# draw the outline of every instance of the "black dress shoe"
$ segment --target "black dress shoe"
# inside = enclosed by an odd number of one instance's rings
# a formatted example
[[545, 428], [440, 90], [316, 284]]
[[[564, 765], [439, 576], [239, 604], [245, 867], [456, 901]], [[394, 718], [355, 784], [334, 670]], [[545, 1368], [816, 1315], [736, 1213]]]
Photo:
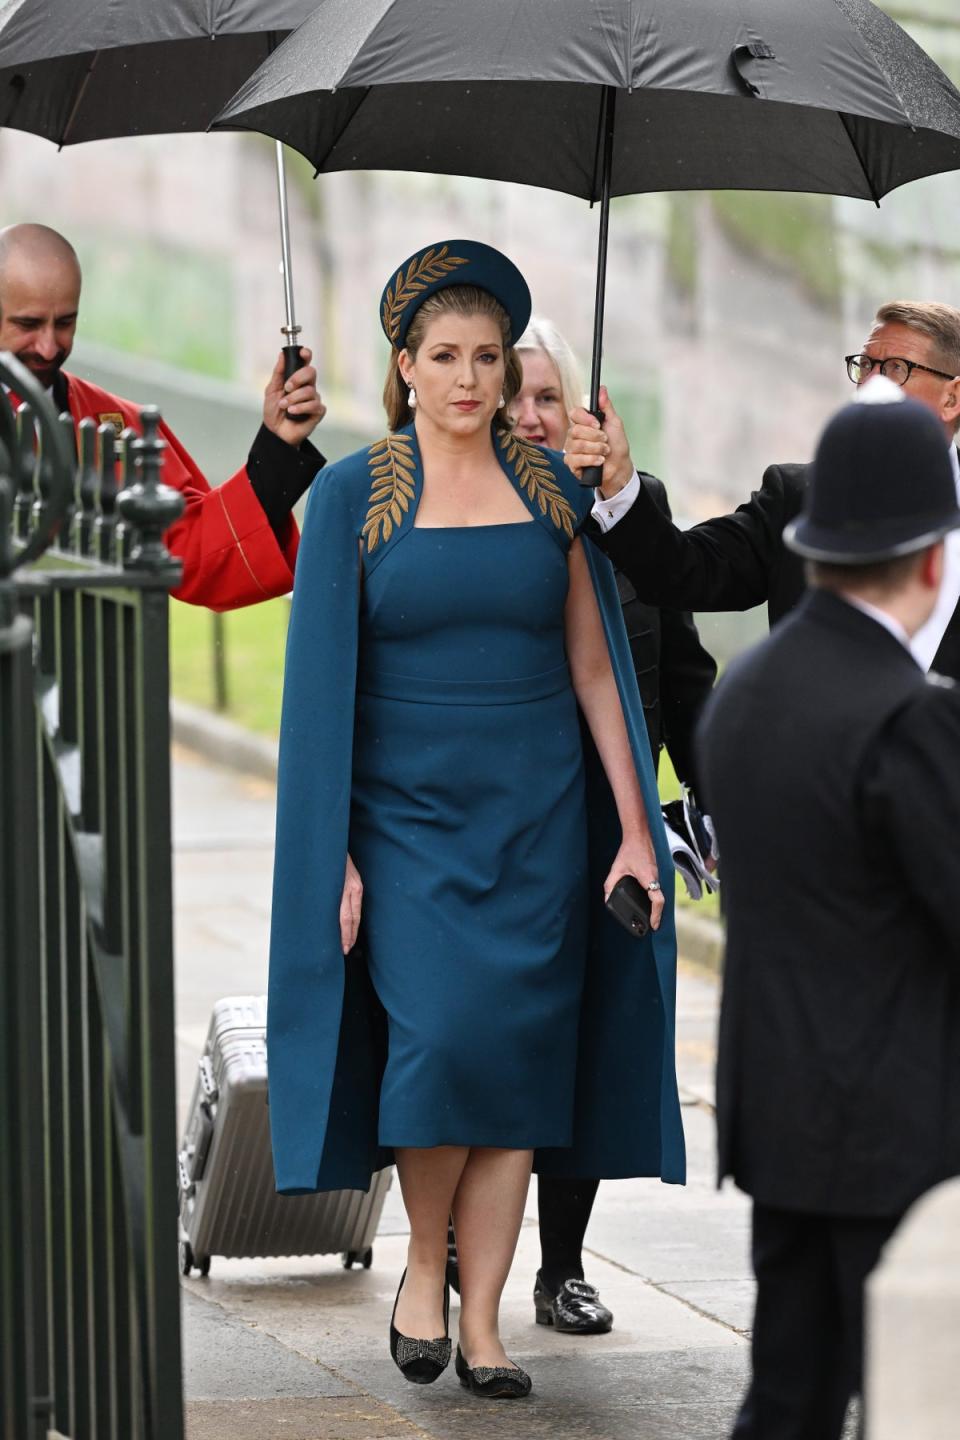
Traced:
[[524, 1398], [530, 1394], [532, 1387], [531, 1378], [524, 1370], [514, 1367], [468, 1367], [458, 1344], [454, 1366], [461, 1385], [475, 1395], [485, 1398]]
[[398, 1288], [390, 1324], [390, 1348], [392, 1357], [406, 1380], [418, 1384], [429, 1384], [434, 1382], [447, 1367], [451, 1356], [451, 1342], [449, 1338], [449, 1288], [445, 1283], [444, 1292], [444, 1336], [433, 1340], [410, 1338], [397, 1331], [394, 1323], [397, 1306], [406, 1276], [405, 1270]]
[[608, 1333], [613, 1327], [613, 1314], [599, 1301], [598, 1289], [581, 1279], [572, 1278], [564, 1282], [555, 1294], [550, 1291], [543, 1279], [542, 1274], [538, 1272], [534, 1292], [536, 1319], [537, 1324], [555, 1327], [559, 1332], [583, 1335]]

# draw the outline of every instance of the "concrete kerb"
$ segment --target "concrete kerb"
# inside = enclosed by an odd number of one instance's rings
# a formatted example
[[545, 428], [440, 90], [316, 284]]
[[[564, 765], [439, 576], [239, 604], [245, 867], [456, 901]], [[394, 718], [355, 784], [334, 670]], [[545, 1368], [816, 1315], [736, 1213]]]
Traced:
[[[224, 717], [175, 698], [171, 703], [171, 721], [174, 740], [210, 761], [255, 778], [275, 783], [277, 775], [278, 742], [249, 731]], [[676, 914], [678, 949], [683, 958], [714, 974], [721, 973], [723, 951], [723, 927], [716, 921], [680, 907]]]
[[171, 702], [171, 723], [173, 739], [211, 762], [253, 777], [275, 783], [277, 778], [278, 745], [276, 741], [251, 732], [222, 716], [174, 698]]

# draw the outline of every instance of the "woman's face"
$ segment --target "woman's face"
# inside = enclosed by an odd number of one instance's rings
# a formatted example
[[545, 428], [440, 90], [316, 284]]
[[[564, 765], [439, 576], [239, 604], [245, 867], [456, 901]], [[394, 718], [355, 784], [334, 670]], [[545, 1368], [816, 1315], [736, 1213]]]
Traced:
[[559, 372], [551, 359], [543, 349], [525, 350], [519, 352], [523, 374], [523, 386], [509, 408], [516, 433], [534, 442], [556, 450], [562, 450], [569, 422], [564, 406]]
[[415, 358], [406, 350], [401, 352], [398, 361], [404, 382], [416, 389], [416, 413], [440, 429], [455, 435], [468, 436], [489, 428], [500, 401], [505, 375], [504, 347], [499, 325], [493, 317], [480, 315], [466, 316], [445, 312], [430, 320]]

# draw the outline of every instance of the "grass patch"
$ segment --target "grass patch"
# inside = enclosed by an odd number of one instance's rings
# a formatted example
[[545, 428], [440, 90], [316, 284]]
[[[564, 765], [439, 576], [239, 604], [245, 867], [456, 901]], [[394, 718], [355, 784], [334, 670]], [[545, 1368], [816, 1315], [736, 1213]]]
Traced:
[[290, 602], [281, 597], [216, 617], [207, 610], [175, 601], [171, 602], [171, 679], [173, 696], [212, 710], [215, 706], [214, 672], [215, 626], [218, 618], [222, 622], [227, 682], [227, 718], [262, 735], [276, 737], [279, 729], [285, 644]]

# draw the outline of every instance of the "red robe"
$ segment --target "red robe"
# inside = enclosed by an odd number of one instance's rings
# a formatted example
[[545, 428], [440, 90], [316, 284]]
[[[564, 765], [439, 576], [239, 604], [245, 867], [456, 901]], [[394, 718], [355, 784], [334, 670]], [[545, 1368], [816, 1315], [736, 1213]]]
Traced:
[[[219, 611], [238, 608], [290, 592], [300, 533], [291, 515], [285, 543], [281, 547], [253, 489], [245, 466], [220, 486], [212, 489], [190, 455], [164, 421], [159, 431], [167, 446], [163, 455], [162, 481], [183, 494], [187, 505], [182, 516], [165, 534], [166, 547], [183, 562], [183, 580], [173, 594], [178, 599]], [[114, 424], [119, 431], [130, 425], [142, 433], [140, 407], [72, 374], [66, 375], [70, 410], [76, 423], [87, 417]]]

